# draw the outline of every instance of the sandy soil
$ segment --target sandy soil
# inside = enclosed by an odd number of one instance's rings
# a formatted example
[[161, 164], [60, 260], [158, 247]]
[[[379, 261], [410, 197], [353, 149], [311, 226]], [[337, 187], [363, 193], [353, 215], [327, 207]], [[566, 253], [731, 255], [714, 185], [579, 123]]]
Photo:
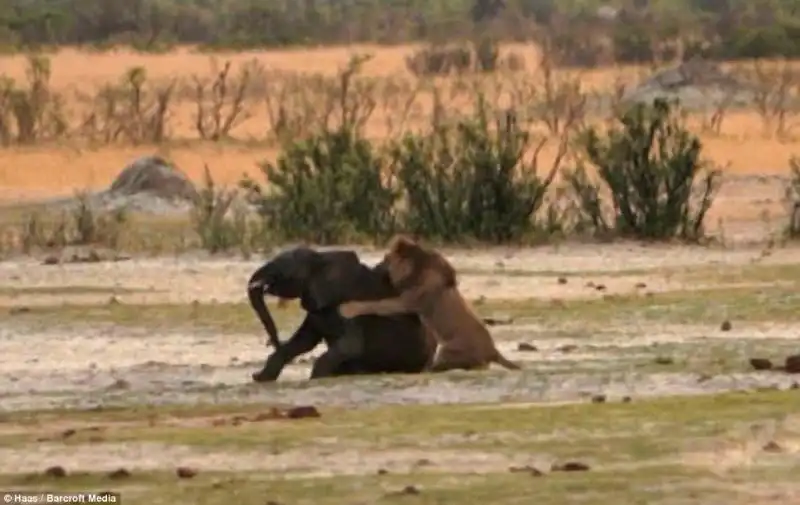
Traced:
[[[478, 390], [472, 386], [475, 379], [448, 374], [430, 380], [412, 377], [385, 378], [306, 385], [310, 364], [306, 358], [287, 368], [278, 387], [250, 385], [248, 374], [258, 368], [265, 356], [262, 335], [218, 335], [208, 331], [165, 328], [156, 335], [150, 330], [107, 325], [90, 326], [75, 324], [59, 327], [22, 327], [11, 322], [0, 326], [0, 391], [0, 409], [138, 402], [178, 402], [216, 399], [221, 397], [273, 401], [325, 402], [351, 404], [458, 401], [492, 401], [502, 398], [530, 401], [579, 399], [601, 390], [612, 395], [654, 395], [680, 392], [699, 393], [762, 386], [789, 387], [791, 376], [743, 372], [719, 375], [698, 382], [698, 372], [682, 370], [640, 370], [668, 346], [678, 355], [691, 353], [691, 349], [715, 346], [730, 354], [731, 347], [744, 350], [753, 342], [767, 342], [773, 350], [790, 349], [798, 328], [792, 325], [737, 325], [734, 331], [722, 334], [710, 327], [634, 325], [598, 329], [593, 335], [557, 335], [520, 317], [514, 324], [496, 327], [493, 331], [503, 352], [528, 366], [529, 371], [519, 374], [500, 373], [485, 375]], [[633, 245], [618, 245], [448, 252], [456, 266], [464, 272], [463, 288], [468, 297], [489, 299], [554, 298], [582, 298], [637, 291], [636, 283], [645, 282], [651, 291], [699, 288], [703, 285], [677, 281], [662, 272], [668, 268], [747, 264], [760, 254], [749, 249], [645, 248]], [[0, 288], [64, 287], [79, 291], [81, 287], [142, 288], [148, 292], [116, 294], [121, 303], [244, 302], [243, 284], [259, 262], [181, 257], [109, 263], [45, 266], [29, 260], [0, 263]], [[0, 303], [7, 306], [108, 303], [109, 294], [40, 294], [2, 295]], [[760, 261], [777, 264], [796, 262], [796, 249], [780, 249]], [[538, 353], [516, 351], [518, 342], [536, 343]], [[381, 257], [380, 251], [362, 251], [365, 262], [374, 263]], [[584, 285], [590, 281], [608, 286], [603, 295]], [[567, 284], [557, 283], [558, 272], [570, 274]], [[577, 348], [572, 352], [563, 352], [564, 345]], [[625, 269], [646, 270], [626, 275]], [[292, 328], [280, 328], [284, 335]]]
[[[680, 268], [743, 265], [758, 261], [762, 264], [788, 264], [796, 262], [798, 250], [794, 247], [780, 248], [763, 258], [761, 248], [711, 249], [699, 247], [620, 245], [576, 245], [533, 248], [500, 248], [487, 250], [445, 251], [462, 274], [461, 285], [466, 297], [493, 299], [571, 299], [637, 291], [637, 283], [645, 283], [647, 291], [655, 292], [705, 287], [700, 284], [689, 285], [669, 274]], [[111, 263], [42, 265], [40, 260], [31, 258], [0, 262], [0, 306], [15, 306], [69, 303], [105, 303], [115, 289], [120, 291], [114, 296], [123, 303], [241, 302], [245, 300], [244, 287], [248, 278], [264, 260], [211, 259], [197, 255], [168, 258], [140, 259]], [[382, 251], [358, 249], [365, 264], [376, 264], [382, 256]], [[61, 294], [46, 294], [46, 287], [71, 288], [72, 292]], [[605, 285], [607, 289], [602, 293], [586, 287], [587, 282]], [[106, 293], [81, 293], [81, 289], [108, 288]], [[569, 276], [566, 285], [556, 280], [563, 275]], [[142, 291], [125, 293], [126, 288]], [[26, 290], [42, 289], [34, 294]]]

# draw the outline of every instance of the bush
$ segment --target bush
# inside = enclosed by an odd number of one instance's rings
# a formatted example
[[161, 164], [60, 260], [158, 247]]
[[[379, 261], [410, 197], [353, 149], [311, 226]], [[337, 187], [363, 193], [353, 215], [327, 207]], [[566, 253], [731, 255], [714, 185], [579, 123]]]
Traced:
[[516, 241], [535, 228], [534, 216], [543, 203], [545, 194], [555, 175], [559, 160], [544, 178], [537, 175], [537, 160], [524, 161], [533, 146], [529, 134], [519, 127], [511, 114], [501, 120], [489, 121], [489, 108], [481, 98], [474, 117], [461, 120], [453, 125], [436, 125], [429, 135], [408, 135], [396, 144], [392, 151], [393, 163], [406, 200], [406, 209], [402, 216], [403, 225], [409, 231], [420, 236], [446, 241], [458, 241], [469, 239], [495, 243]]
[[236, 207], [237, 191], [218, 187], [211, 176], [208, 166], [204, 166], [204, 184], [199, 190], [193, 202], [191, 217], [194, 229], [199, 237], [201, 247], [212, 254], [227, 251], [235, 247], [240, 247], [243, 253], [247, 253], [253, 241], [246, 215], [240, 208]]
[[259, 207], [261, 216], [284, 238], [307, 240], [322, 244], [329, 244], [364, 237], [384, 237], [394, 230], [393, 209], [397, 196], [391, 180], [384, 180], [384, 160], [370, 142], [361, 137], [357, 130], [346, 124], [333, 131], [323, 131], [307, 139], [290, 144], [275, 163], [262, 163], [261, 168], [269, 185], [275, 192], [268, 195], [254, 181], [246, 179], [241, 185], [249, 192], [250, 197]]
[[[600, 233], [638, 239], [663, 240], [677, 237], [684, 240], [697, 240], [703, 236], [703, 222], [720, 184], [720, 170], [706, 170], [706, 165], [700, 158], [702, 147], [699, 139], [688, 131], [676, 110], [678, 104], [657, 99], [651, 104], [638, 104], [621, 113], [604, 139], [593, 127], [587, 131], [581, 142], [584, 158], [594, 168], [603, 184], [599, 186], [592, 181], [584, 165], [580, 164], [577, 169], [566, 174], [567, 183], [571, 186], [582, 213], [581, 225]], [[608, 194], [611, 199], [610, 220], [608, 207], [603, 199]]]
[[791, 239], [796, 239], [800, 237], [800, 157], [792, 157], [790, 160], [790, 178], [789, 183], [785, 189], [784, 202], [787, 208], [789, 218], [786, 227], [786, 236]]

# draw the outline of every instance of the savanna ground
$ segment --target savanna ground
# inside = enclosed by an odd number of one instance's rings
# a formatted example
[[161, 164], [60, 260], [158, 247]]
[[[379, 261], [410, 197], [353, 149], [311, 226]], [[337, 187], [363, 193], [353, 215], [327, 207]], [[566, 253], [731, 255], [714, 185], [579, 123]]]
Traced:
[[[761, 136], [760, 115], [747, 110], [729, 114], [720, 133], [704, 135], [707, 156], [724, 167], [726, 182], [711, 212], [712, 232], [721, 240], [713, 247], [566, 244], [533, 248], [503, 248], [445, 251], [462, 274], [462, 289], [481, 315], [501, 322], [491, 329], [504, 353], [523, 364], [526, 370], [306, 381], [308, 357], [288, 367], [278, 384], [251, 385], [249, 375], [265, 358], [264, 337], [243, 296], [245, 282], [259, 259], [211, 258], [195, 253], [86, 264], [43, 265], [40, 258], [14, 256], [0, 263], [0, 382], [0, 487], [19, 489], [115, 489], [127, 503], [246, 503], [319, 504], [410, 502], [417, 503], [601, 503], [800, 504], [800, 421], [796, 378], [779, 372], [753, 372], [746, 361], [754, 355], [779, 359], [797, 351], [800, 267], [797, 247], [772, 240], [782, 225], [781, 195], [789, 156], [797, 151], [797, 142]], [[153, 147], [81, 147], [66, 142], [0, 149], [0, 184], [5, 203], [70, 194], [71, 190], [106, 187], [132, 157], [153, 152]], [[257, 175], [256, 162], [275, 155], [275, 148], [251, 142], [205, 142], [191, 139], [191, 103], [174, 113], [177, 141], [160, 148], [196, 181], [206, 162], [218, 182], [235, 183], [244, 171]], [[64, 53], [53, 56], [53, 86], [63, 88], [115, 79], [131, 66], [144, 65], [152, 77], [207, 71], [207, 57], [186, 52], [162, 55]], [[332, 72], [348, 58], [348, 48], [226, 55], [230, 59], [257, 57], [275, 69]], [[403, 72], [404, 48], [372, 49], [376, 55], [365, 71], [375, 75]], [[278, 420], [271, 407], [315, 405], [320, 418]], [[302, 316], [296, 305], [274, 310], [283, 336], [288, 335]], [[587, 86], [610, 86], [622, 70], [591, 71], [582, 76]], [[588, 472], [548, 473], [552, 463], [586, 462]], [[12, 56], [0, 60], [2, 71], [21, 76], [24, 59]], [[268, 127], [256, 117], [238, 127], [243, 137]], [[200, 470], [192, 480], [175, 481], [177, 465]], [[69, 475], [61, 479], [41, 474], [50, 465], [62, 465]], [[366, 262], [376, 262], [382, 251], [360, 249]], [[17, 218], [18, 208], [4, 207], [4, 223]], [[114, 480], [108, 473], [126, 467], [132, 475]]]

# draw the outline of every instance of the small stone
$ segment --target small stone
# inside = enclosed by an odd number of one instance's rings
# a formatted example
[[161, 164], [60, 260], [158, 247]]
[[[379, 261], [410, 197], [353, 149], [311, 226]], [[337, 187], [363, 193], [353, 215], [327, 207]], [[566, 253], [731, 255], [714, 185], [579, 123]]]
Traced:
[[381, 468], [377, 470], [377, 475], [386, 475], [390, 472], [388, 470], [384, 468]]
[[404, 495], [419, 495], [421, 492], [419, 488], [413, 485], [406, 485], [399, 493], [399, 494]]
[[493, 326], [506, 325], [513, 324], [513, 318], [509, 316], [503, 315], [495, 316], [485, 317], [481, 320], [488, 326]]
[[601, 292], [606, 290], [607, 289], [605, 285], [601, 284], [599, 284], [595, 286], [595, 288], [597, 291], [601, 291]]
[[587, 464], [580, 462], [575, 461], [571, 461], [560, 464], [553, 464], [551, 471], [556, 472], [556, 471], [567, 472], [587, 471], [591, 468]]
[[773, 365], [769, 359], [761, 358], [750, 358], [749, 362], [752, 368], [757, 371], [770, 370], [773, 368]]
[[523, 342], [519, 343], [517, 347], [517, 351], [522, 352], [534, 352], [538, 351], [538, 349], [535, 345], [528, 343]]
[[724, 332], [730, 331], [732, 329], [732, 325], [730, 321], [726, 320], [721, 323], [720, 330]]
[[600, 394], [592, 396], [591, 401], [593, 403], [605, 403], [607, 399], [606, 395]]
[[647, 288], [647, 285], [643, 282], [639, 282], [635, 284], [635, 288], [638, 289], [643, 289]]
[[56, 256], [52, 255], [51, 256], [47, 256], [43, 261], [42, 265], [58, 265], [60, 262], [60, 258]]
[[176, 474], [179, 478], [183, 479], [187, 479], [195, 477], [199, 473], [195, 469], [187, 467], [178, 467], [176, 470]]
[[794, 382], [790, 385], [789, 389], [792, 390], [796, 390], [800, 389], [800, 384], [796, 382]]
[[417, 460], [415, 464], [415, 466], [420, 467], [429, 466], [433, 466], [434, 464], [432, 461], [426, 458], [422, 458], [418, 460]]
[[567, 284], [568, 281], [566, 277], [558, 277], [557, 282], [559, 283], [557, 284], [563, 285]]
[[321, 416], [317, 409], [313, 406], [299, 406], [289, 409], [286, 413], [287, 417], [291, 419], [314, 418], [322, 417]]
[[632, 402], [632, 398], [629, 396], [625, 396], [622, 398], [622, 402], [625, 403], [630, 403]]
[[800, 374], [800, 355], [793, 355], [786, 358], [785, 365], [785, 372], [792, 374]]
[[66, 470], [62, 466], [53, 466], [49, 467], [44, 471], [44, 475], [51, 477], [62, 478], [66, 476], [67, 474]]
[[124, 468], [120, 468], [113, 471], [108, 474], [108, 478], [115, 480], [120, 479], [127, 478], [131, 476], [131, 472]]
[[120, 390], [129, 389], [131, 384], [127, 381], [123, 379], [117, 379], [107, 388], [109, 389], [116, 390]]
[[763, 451], [773, 453], [778, 453], [783, 452], [783, 448], [778, 444], [774, 441], [770, 441], [764, 445], [762, 449]]
[[578, 346], [573, 344], [567, 344], [557, 348], [557, 350], [563, 353], [569, 353], [574, 351], [578, 349]]
[[68, 438], [76, 434], [76, 430], [74, 429], [68, 429], [64, 431], [63, 431], [61, 435], [61, 438], [64, 439]]
[[13, 307], [9, 309], [9, 314], [12, 315], [17, 315], [27, 313], [28, 313], [32, 310], [28, 307], [22, 306], [18, 307]]
[[656, 364], [663, 365], [669, 365], [674, 364], [674, 360], [672, 357], [666, 356], [659, 356], [654, 359], [654, 363]]

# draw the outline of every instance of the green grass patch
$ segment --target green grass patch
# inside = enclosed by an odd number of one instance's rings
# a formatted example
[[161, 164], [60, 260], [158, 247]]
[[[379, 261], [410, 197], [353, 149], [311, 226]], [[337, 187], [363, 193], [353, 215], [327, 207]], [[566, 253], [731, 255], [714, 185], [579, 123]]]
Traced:
[[[133, 476], [126, 480], [110, 480], [105, 474], [83, 474], [60, 479], [34, 478], [25, 475], [0, 477], [0, 484], [7, 488], [61, 491], [84, 491], [88, 489], [112, 489], [122, 494], [123, 503], [155, 505], [178, 503], [191, 503], [201, 505], [227, 505], [233, 501], [237, 503], [275, 503], [299, 505], [336, 505], [362, 503], [435, 505], [448, 504], [476, 504], [521, 505], [530, 503], [534, 495], [536, 504], [553, 505], [587, 502], [627, 504], [664, 502], [703, 503], [703, 499], [722, 499], [733, 494], [715, 483], [725, 481], [706, 472], [690, 472], [678, 467], [663, 466], [651, 468], [577, 473], [556, 473], [536, 478], [526, 473], [501, 472], [473, 474], [429, 473], [341, 476], [322, 478], [283, 478], [256, 473], [238, 473], [202, 472], [190, 480], [178, 480], [172, 472], [152, 472]], [[696, 478], [707, 479], [708, 486], [687, 486]], [[408, 486], [414, 486], [418, 494], [401, 493]]]
[[[754, 288], [750, 287], [737, 287], [661, 293], [647, 296], [641, 294], [619, 295], [593, 299], [552, 301], [539, 299], [493, 300], [474, 302], [479, 315], [488, 316], [501, 312], [515, 318], [556, 328], [578, 324], [587, 328], [600, 324], [624, 324], [634, 321], [645, 321], [678, 324], [720, 323], [724, 318], [742, 322], [800, 322], [800, 291], [785, 287]], [[252, 332], [260, 329], [256, 316], [247, 303], [213, 303], [209, 304], [141, 304], [69, 305], [32, 307], [28, 312], [14, 316], [19, 322], [34, 321], [39, 324], [86, 323], [112, 323], [125, 326], [142, 326], [160, 328], [171, 326], [205, 327], [224, 332]], [[282, 326], [297, 324], [302, 316], [302, 311], [296, 303], [282, 309], [271, 308], [277, 323]], [[0, 316], [9, 318], [11, 309], [0, 309]]]
[[[114, 489], [129, 504], [184, 502], [215, 505], [229, 503], [233, 496], [238, 503], [340, 504], [345, 503], [471, 503], [524, 504], [535, 494], [537, 503], [558, 504], [588, 501], [602, 503], [675, 503], [676, 498], [685, 503], [730, 502], [735, 492], [723, 484], [753, 481], [791, 482], [794, 477], [788, 464], [755, 464], [739, 472], [735, 467], [726, 474], [711, 473], [710, 469], [679, 464], [681, 452], [698, 450], [704, 443], [725, 440], [735, 444], [752, 423], [782, 419], [797, 406], [798, 394], [795, 390], [638, 400], [631, 403], [548, 405], [464, 405], [386, 406], [368, 409], [321, 408], [321, 418], [297, 420], [272, 420], [211, 425], [211, 420], [266, 411], [265, 405], [215, 405], [138, 407], [84, 411], [32, 411], [7, 414], [0, 426], [28, 428], [31, 433], [18, 435], [12, 447], [43, 443], [37, 440], [52, 422], [62, 430], [72, 423], [104, 426], [91, 432], [109, 442], [159, 441], [165, 444], [188, 445], [208, 452], [209, 462], [217, 451], [265, 451], [301, 450], [313, 459], [320, 449], [334, 456], [338, 450], [356, 448], [364, 453], [383, 452], [398, 448], [419, 449], [434, 465], [378, 474], [378, 468], [359, 467], [362, 474], [315, 478], [304, 476], [302, 470], [237, 472], [202, 471], [191, 480], [179, 480], [166, 462], [164, 471], [146, 472], [135, 470], [129, 479], [111, 480], [106, 472], [72, 473], [60, 480], [39, 474], [0, 475], [0, 486], [10, 489], [69, 491]], [[525, 472], [511, 473], [508, 468], [461, 474], [437, 459], [437, 450], [527, 454], [559, 461], [574, 459], [590, 463], [590, 472], [552, 473], [537, 478]], [[76, 433], [59, 444], [98, 444], [85, 438], [78, 424]], [[420, 494], [399, 494], [408, 485], [416, 486]], [[178, 417], [185, 423], [181, 426], [171, 425]], [[102, 445], [91, 445], [102, 452]]]

